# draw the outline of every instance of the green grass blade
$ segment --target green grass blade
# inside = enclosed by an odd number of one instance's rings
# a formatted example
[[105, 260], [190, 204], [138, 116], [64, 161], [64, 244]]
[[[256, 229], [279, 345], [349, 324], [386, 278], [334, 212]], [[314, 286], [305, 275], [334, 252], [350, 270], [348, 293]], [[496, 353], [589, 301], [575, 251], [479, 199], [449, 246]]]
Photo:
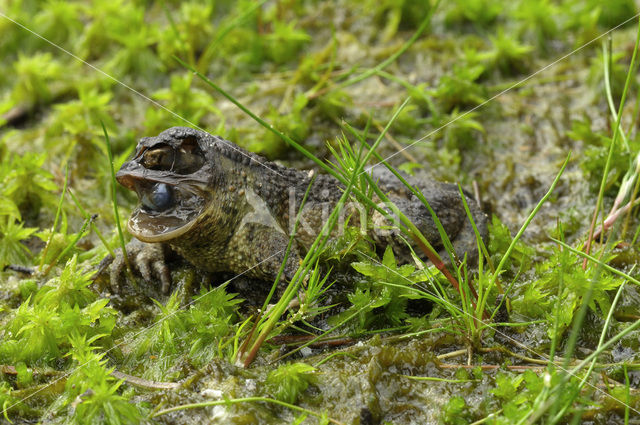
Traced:
[[[550, 197], [564, 172], [565, 169], [568, 164], [572, 154], [569, 153], [559, 171], [545, 194], [536, 205], [512, 240], [501, 260], [496, 268], [496, 271], [493, 275], [490, 282], [490, 286], [493, 286], [502, 272], [509, 258], [519, 239], [520, 239], [531, 222], [535, 217], [544, 204]], [[503, 300], [507, 297], [514, 284], [512, 283], [505, 292], [505, 296]], [[491, 317], [492, 319], [500, 308], [497, 307]]]
[[587, 241], [586, 253], [590, 253], [592, 240], [598, 216], [602, 208], [606, 183], [611, 165], [613, 154], [620, 131], [622, 113], [625, 103], [627, 94], [631, 84], [634, 75], [631, 71], [635, 66], [637, 52], [640, 45], [640, 18], [639, 20], [635, 44], [625, 83], [620, 102], [614, 129], [614, 131], [602, 176], [595, 209], [592, 218]]
[[399, 50], [376, 66], [350, 79], [339, 84], [335, 88], [335, 90], [342, 89], [348, 86], [355, 84], [368, 78], [376, 74], [395, 61], [414, 44], [426, 29], [431, 22], [433, 15], [439, 6], [440, 0], [438, 0], [435, 5], [432, 6], [418, 28], [409, 40], [403, 44]]
[[124, 236], [122, 231], [120, 217], [116, 197], [116, 185], [115, 172], [113, 162], [113, 158], [110, 140], [105, 126], [103, 122], [101, 122], [102, 127], [105, 139], [111, 175], [111, 195], [114, 213], [114, 216], [118, 233], [120, 244], [127, 268], [131, 272], [131, 267], [126, 250]]
[[46, 244], [43, 250], [41, 259], [39, 267], [39, 270], [42, 270], [48, 250], [52, 242], [54, 234], [58, 224], [66, 191], [68, 186], [69, 176], [69, 171], [68, 166], [65, 166], [65, 177], [63, 185], [63, 189], [61, 193], [55, 215], [54, 222], [51, 228], [51, 231]]
[[[90, 223], [91, 228], [96, 234], [105, 248], [113, 258], [115, 254], [100, 231], [95, 224], [93, 220], [91, 220]], [[86, 210], [82, 205], [72, 191], [69, 187], [68, 192], [76, 206], [78, 208], [86, 221], [92, 217]]]

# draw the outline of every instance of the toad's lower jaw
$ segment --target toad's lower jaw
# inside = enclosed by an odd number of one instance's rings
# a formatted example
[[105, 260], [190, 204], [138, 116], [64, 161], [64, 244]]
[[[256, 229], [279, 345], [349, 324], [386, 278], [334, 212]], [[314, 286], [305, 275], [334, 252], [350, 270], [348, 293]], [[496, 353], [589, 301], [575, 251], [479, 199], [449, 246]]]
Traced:
[[128, 229], [131, 234], [138, 239], [144, 242], [166, 242], [181, 236], [193, 227], [197, 220], [198, 213], [194, 212], [193, 217], [182, 217], [178, 214], [173, 214], [166, 211], [160, 212], [147, 211], [140, 208], [136, 208], [128, 222]]

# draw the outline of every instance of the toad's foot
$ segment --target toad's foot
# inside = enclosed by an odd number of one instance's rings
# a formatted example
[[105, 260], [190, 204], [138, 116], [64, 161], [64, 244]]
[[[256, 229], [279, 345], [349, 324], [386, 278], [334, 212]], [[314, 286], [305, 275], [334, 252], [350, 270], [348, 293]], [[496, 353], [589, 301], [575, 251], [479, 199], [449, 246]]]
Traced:
[[[160, 281], [162, 292], [168, 295], [171, 285], [171, 276], [165, 261], [165, 253], [166, 247], [160, 243], [145, 243], [134, 239], [126, 245], [127, 255], [132, 268], [136, 271], [137, 270], [144, 280], [151, 283]], [[117, 250], [115, 258], [110, 267], [110, 282], [112, 290], [116, 293], [120, 291], [121, 284], [123, 280], [123, 274], [127, 267], [125, 258], [121, 250]]]

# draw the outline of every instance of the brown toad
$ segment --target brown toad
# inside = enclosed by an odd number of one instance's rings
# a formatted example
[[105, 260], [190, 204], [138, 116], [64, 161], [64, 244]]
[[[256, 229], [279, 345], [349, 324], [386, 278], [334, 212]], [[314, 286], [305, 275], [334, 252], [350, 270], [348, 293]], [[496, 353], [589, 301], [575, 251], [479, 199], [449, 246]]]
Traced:
[[[136, 265], [147, 281], [155, 274], [163, 281], [163, 291], [167, 292], [170, 284], [169, 274], [163, 260], [165, 244], [201, 270], [214, 272], [225, 271], [265, 280], [274, 280], [282, 263], [298, 209], [311, 180], [312, 173], [286, 168], [240, 148], [228, 141], [191, 128], [173, 127], [156, 136], [141, 139], [132, 160], [125, 163], [117, 174], [118, 182], [137, 193], [141, 204], [133, 213], [128, 224], [129, 232], [144, 244], [134, 241], [131, 245]], [[459, 259], [466, 253], [473, 263], [478, 256], [475, 234], [465, 211], [456, 185], [407, 177], [410, 183], [419, 188], [443, 225]], [[289, 280], [342, 194], [343, 185], [330, 175], [318, 175], [314, 180], [301, 215], [293, 249], [285, 264], [284, 277]], [[416, 197], [390, 172], [377, 166], [373, 174], [381, 189], [418, 228], [436, 249], [442, 250], [441, 238], [429, 212]], [[409, 248], [393, 233], [374, 226], [367, 230], [380, 249], [391, 242], [398, 256], [408, 258]], [[467, 199], [475, 223], [484, 239], [487, 233], [486, 216], [472, 199]], [[349, 224], [365, 224], [360, 215], [364, 208], [352, 202], [343, 215], [350, 218]], [[119, 257], [111, 267], [111, 281], [117, 282], [124, 263]], [[375, 213], [369, 223], [388, 224], [381, 214]]]

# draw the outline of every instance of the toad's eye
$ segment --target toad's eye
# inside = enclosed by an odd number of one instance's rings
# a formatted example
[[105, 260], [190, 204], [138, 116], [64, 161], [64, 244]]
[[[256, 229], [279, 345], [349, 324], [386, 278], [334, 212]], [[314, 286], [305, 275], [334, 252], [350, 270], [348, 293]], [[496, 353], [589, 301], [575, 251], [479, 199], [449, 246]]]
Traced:
[[204, 155], [200, 149], [197, 140], [193, 137], [188, 137], [182, 141], [180, 146], [176, 153], [176, 162], [174, 167], [174, 171], [180, 174], [190, 174], [195, 172], [203, 166], [204, 162]]
[[155, 183], [150, 189], [150, 191], [145, 191], [141, 194], [140, 199], [141, 202], [144, 207], [150, 210], [157, 211], [163, 211], [169, 208], [173, 203], [173, 195], [171, 187], [169, 185], [162, 183]]
[[168, 171], [172, 169], [175, 161], [175, 154], [173, 148], [167, 145], [160, 145], [160, 146], [151, 148], [144, 151], [142, 162], [145, 168], [156, 170], [163, 170]]

